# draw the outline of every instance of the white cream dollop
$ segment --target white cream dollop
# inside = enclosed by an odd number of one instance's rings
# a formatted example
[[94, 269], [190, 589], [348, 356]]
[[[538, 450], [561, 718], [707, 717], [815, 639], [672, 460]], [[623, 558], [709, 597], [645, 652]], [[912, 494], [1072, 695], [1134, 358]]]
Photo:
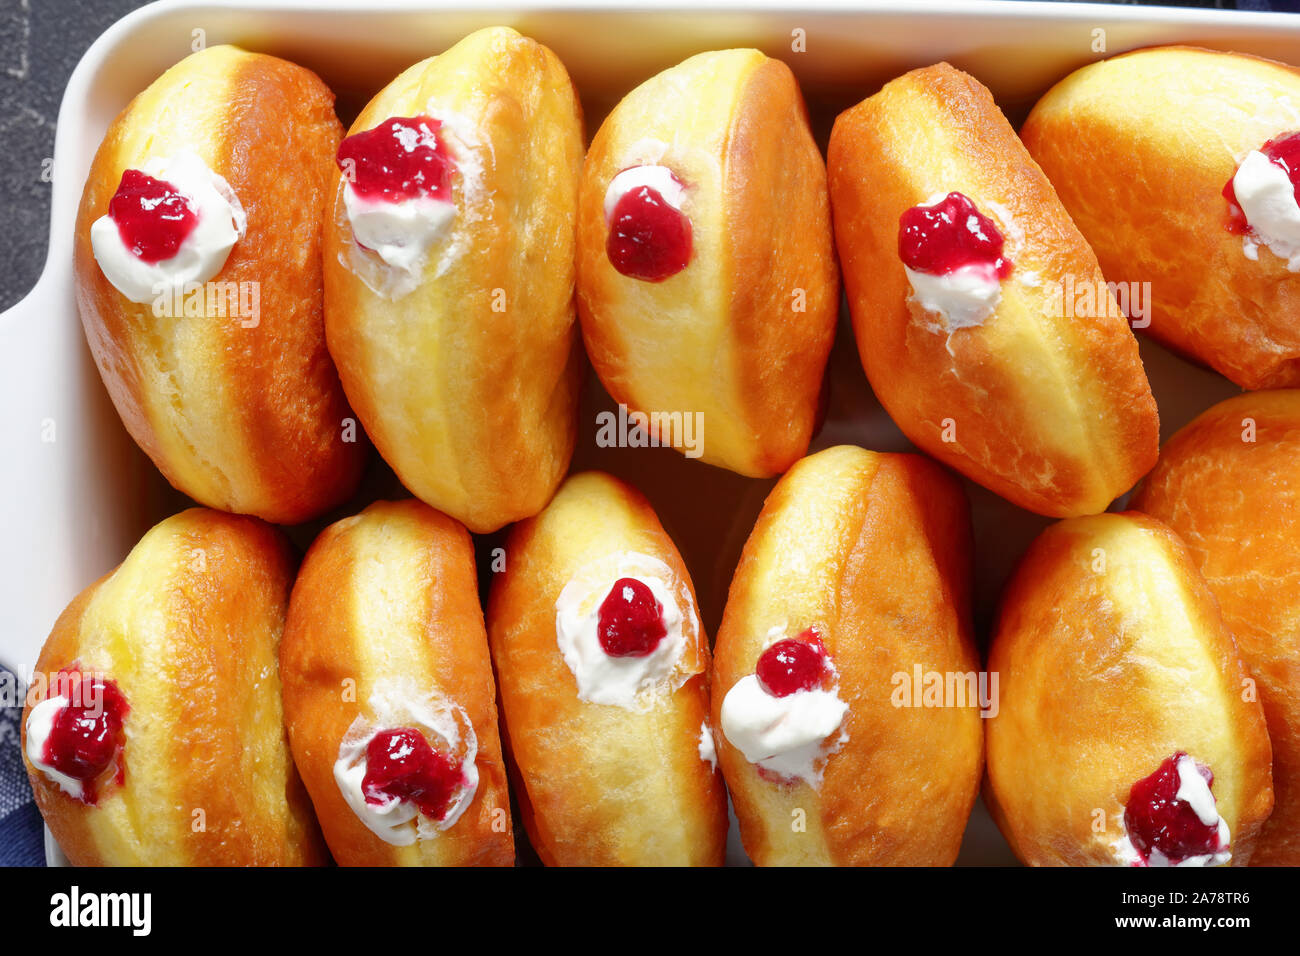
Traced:
[[1119, 866], [1139, 867], [1148, 866], [1147, 862], [1133, 844], [1130, 837], [1126, 833], [1111, 845]]
[[132, 252], [123, 241], [115, 221], [108, 214], [101, 217], [91, 225], [90, 236], [93, 253], [104, 275], [124, 296], [136, 303], [149, 303], [173, 289], [191, 283], [203, 283], [217, 275], [224, 266], [234, 244], [246, 234], [247, 218], [239, 199], [224, 178], [212, 170], [194, 152], [182, 151], [171, 157], [148, 159], [140, 169], [146, 175], [168, 182], [187, 199], [198, 220], [171, 258], [148, 264]]
[[[826, 757], [838, 750], [849, 737], [844, 730], [828, 747], [828, 740], [841, 726], [849, 708], [839, 696], [837, 683], [830, 689], [801, 690], [784, 697], [777, 697], [764, 690], [754, 673], [738, 680], [724, 697], [721, 713], [722, 731], [728, 741], [740, 751], [748, 761], [782, 778], [801, 780], [815, 787], [820, 785]], [[768, 632], [764, 649], [784, 637], [784, 628], [777, 627]], [[835, 675], [834, 668], [828, 657], [827, 665]]]
[[38, 703], [29, 712], [26, 724], [26, 754], [31, 764], [75, 799], [84, 799], [84, 789], [82, 781], [65, 775], [43, 761], [45, 750], [55, 720], [60, 712], [70, 704], [68, 696], [58, 695], [46, 699]]
[[903, 266], [912, 289], [912, 298], [923, 310], [935, 314], [946, 332], [980, 325], [996, 310], [1001, 298], [1001, 281], [991, 265], [966, 265], [946, 274], [936, 275], [919, 272]]
[[[622, 552], [592, 562], [580, 569], [563, 588], [555, 604], [557, 643], [562, 656], [576, 680], [579, 700], [640, 711], [651, 709], [657, 701], [679, 688], [690, 676], [679, 666], [686, 646], [687, 632], [699, 634], [699, 624], [687, 589], [667, 565], [655, 557], [635, 552]], [[601, 646], [598, 632], [599, 608], [617, 580], [626, 576], [644, 582], [661, 606], [665, 635], [650, 654], [640, 657], [611, 657]]]
[[[393, 202], [359, 196], [349, 181], [343, 184], [343, 209], [356, 241], [346, 258], [340, 253], [340, 259], [376, 294], [396, 301], [422, 284], [427, 264], [435, 247], [443, 246], [434, 269], [434, 277], [441, 276], [463, 249], [465, 238], [455, 238], [453, 227], [458, 215], [464, 220], [479, 215], [473, 209], [482, 194], [483, 171], [479, 155], [482, 147], [473, 122], [463, 115], [439, 109], [431, 100], [422, 113], [440, 124], [434, 135], [455, 162], [451, 185], [451, 197], [446, 200], [424, 195]], [[412, 138], [412, 147], [421, 140]]]
[[708, 763], [713, 770], [717, 770], [717, 757], [715, 740], [707, 719], [701, 723], [700, 735], [698, 741], [698, 751], [701, 761]]
[[1121, 865], [1160, 867], [1201, 867], [1226, 865], [1231, 859], [1229, 827], [1217, 810], [1217, 805], [1211, 790], [1192, 757], [1183, 754], [1175, 764], [1179, 777], [1179, 787], [1176, 793], [1176, 799], [1187, 803], [1204, 826], [1217, 828], [1221, 849], [1212, 854], [1195, 855], [1174, 863], [1157, 848], [1152, 847], [1146, 860], [1135, 847], [1127, 833], [1112, 845]]
[[357, 194], [351, 183], [344, 185], [344, 203], [347, 216], [357, 242], [374, 252], [390, 267], [414, 276], [421, 270], [427, 258], [429, 247], [444, 235], [455, 215], [455, 207], [451, 202], [430, 196], [412, 197], [399, 202], [367, 199]]
[[[379, 682], [368, 701], [369, 715], [358, 715], [343, 736], [334, 768], [335, 780], [345, 800], [365, 826], [386, 843], [403, 847], [431, 838], [455, 824], [473, 799], [478, 783], [478, 772], [476, 767], [477, 737], [468, 716], [460, 706], [436, 693], [420, 692], [409, 678]], [[434, 746], [456, 756], [461, 761], [462, 785], [450, 809], [442, 820], [434, 820], [422, 814], [413, 801], [394, 798], [379, 804], [370, 803], [364, 794], [363, 783], [367, 769], [367, 746], [380, 731], [411, 727], [422, 731]]]
[[615, 207], [625, 194], [643, 186], [648, 186], [657, 192], [668, 205], [680, 210], [685, 200], [685, 188], [670, 169], [661, 165], [636, 165], [622, 170], [612, 178], [607, 188], [604, 199], [604, 213], [607, 223], [612, 219]]
[[1243, 252], [1249, 259], [1258, 259], [1258, 245], [1263, 244], [1275, 255], [1286, 260], [1289, 271], [1300, 272], [1300, 205], [1297, 201], [1296, 192], [1286, 170], [1257, 150], [1251, 150], [1242, 162], [1233, 178], [1233, 189], [1250, 231], [1243, 239]]

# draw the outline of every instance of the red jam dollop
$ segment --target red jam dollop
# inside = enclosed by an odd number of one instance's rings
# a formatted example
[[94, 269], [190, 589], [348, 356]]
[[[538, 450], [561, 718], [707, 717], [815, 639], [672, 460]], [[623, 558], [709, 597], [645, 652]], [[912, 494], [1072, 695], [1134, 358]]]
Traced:
[[760, 657], [756, 669], [756, 676], [761, 689], [775, 697], [787, 697], [797, 692], [811, 690], [822, 686], [828, 670], [827, 653], [820, 636], [815, 629], [809, 628], [794, 638], [777, 641], [766, 649]]
[[390, 118], [372, 129], [348, 136], [340, 144], [336, 159], [337, 164], [349, 179], [356, 195], [369, 200], [396, 203], [415, 198], [430, 197], [445, 201], [450, 200], [451, 176], [455, 163], [438, 133], [442, 122], [427, 116]]
[[70, 703], [58, 711], [53, 720], [41, 757], [42, 762], [61, 774], [82, 782], [82, 801], [93, 806], [98, 800], [98, 784], [109, 770], [116, 767], [114, 778], [119, 784], [124, 781], [125, 767], [117, 758], [124, 743], [123, 721], [129, 709], [124, 696], [114, 681], [82, 676], [74, 671], [62, 671], [60, 675], [73, 682], [68, 698]]
[[[1190, 857], [1216, 853], [1222, 848], [1218, 826], [1203, 823], [1188, 802], [1177, 797], [1180, 786], [1179, 761], [1188, 754], [1179, 752], [1163, 761], [1155, 772], [1132, 786], [1125, 809], [1124, 819], [1129, 838], [1145, 862], [1156, 849], [1175, 865]], [[1196, 768], [1208, 786], [1212, 786], [1214, 777], [1210, 769], [1196, 762]]]
[[149, 265], [174, 257], [180, 246], [198, 224], [198, 214], [188, 198], [169, 182], [152, 177], [136, 169], [126, 169], [116, 191], [109, 201], [108, 214], [117, 227], [120, 238], [133, 255]]
[[653, 652], [667, 633], [663, 620], [663, 608], [649, 587], [643, 582], [634, 578], [623, 577], [617, 580], [600, 606], [598, 612], [598, 639], [603, 650], [611, 657], [645, 657]]
[[369, 804], [383, 804], [393, 799], [410, 801], [416, 804], [422, 814], [437, 820], [445, 818], [464, 779], [460, 762], [451, 756], [434, 749], [423, 735], [413, 727], [380, 731], [371, 739], [367, 747], [367, 762], [361, 790]]
[[[1287, 172], [1297, 197], [1300, 202], [1300, 130], [1282, 134], [1266, 142], [1259, 150], [1271, 161]], [[1227, 227], [1230, 232], [1244, 234], [1249, 232], [1250, 227], [1237, 200], [1234, 183], [1236, 171], [1222, 189], [1222, 194], [1229, 203], [1229, 213]]]
[[1012, 262], [1003, 255], [1004, 238], [992, 220], [982, 214], [972, 201], [961, 192], [950, 192], [943, 200], [933, 206], [917, 205], [901, 214], [898, 243], [899, 255], [905, 265], [914, 271], [932, 275], [946, 275], [968, 266], [984, 266], [999, 280], [1007, 278], [1012, 269]]
[[681, 211], [666, 201], [658, 190], [643, 184], [627, 191], [616, 201], [610, 217], [606, 249], [609, 262], [621, 274], [646, 281], [660, 282], [681, 271], [689, 263], [692, 252], [692, 229], [690, 221]]

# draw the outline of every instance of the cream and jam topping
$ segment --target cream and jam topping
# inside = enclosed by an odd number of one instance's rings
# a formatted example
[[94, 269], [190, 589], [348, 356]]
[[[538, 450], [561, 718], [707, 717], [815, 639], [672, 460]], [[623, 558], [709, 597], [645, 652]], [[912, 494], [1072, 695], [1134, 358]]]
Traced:
[[411, 801], [424, 816], [439, 821], [444, 820], [451, 809], [457, 791], [465, 786], [465, 776], [459, 759], [443, 750], [435, 749], [417, 727], [408, 727], [379, 731], [367, 744], [366, 770], [362, 782], [362, 793], [368, 805], [383, 806], [393, 801]]
[[1120, 862], [1135, 866], [1209, 866], [1226, 864], [1231, 857], [1229, 828], [1217, 811], [1212, 789], [1214, 777], [1210, 769], [1183, 752], [1178, 752], [1163, 761], [1153, 773], [1132, 785], [1123, 816], [1125, 835], [1115, 846]]
[[58, 672], [55, 686], [60, 692], [38, 703], [30, 710], [26, 724], [26, 754], [31, 764], [70, 796], [90, 805], [95, 805], [103, 787], [110, 783], [123, 784], [125, 777], [123, 750], [125, 739], [124, 720], [129, 710], [126, 700], [115, 682], [70, 669]]
[[209, 281], [223, 269], [232, 248], [246, 232], [247, 220], [241, 203], [225, 179], [211, 170], [195, 153], [183, 151], [170, 158], [151, 158], [140, 168], [125, 169], [106, 213], [91, 225], [90, 236], [93, 254], [106, 278], [126, 297], [136, 303], [149, 303], [177, 287]]
[[468, 716], [457, 704], [435, 693], [421, 694], [408, 679], [381, 682], [369, 698], [367, 711], [356, 718], [343, 737], [334, 767], [335, 781], [349, 806], [367, 828], [388, 844], [403, 846], [434, 837], [455, 824], [473, 798], [478, 786], [477, 737]]
[[825, 759], [848, 739], [841, 727], [849, 707], [838, 695], [838, 674], [817, 628], [808, 628], [793, 638], [784, 637], [784, 628], [774, 628], [755, 668], [755, 673], [741, 678], [725, 695], [721, 712], [722, 733], [765, 778], [784, 783], [800, 781], [819, 786]]
[[1222, 190], [1229, 209], [1227, 229], [1242, 236], [1244, 254], [1251, 259], [1258, 259], [1260, 245], [1266, 246], [1274, 255], [1286, 260], [1289, 271], [1300, 271], [1300, 131], [1281, 134], [1247, 154]]
[[335, 158], [344, 178], [344, 207], [357, 244], [375, 254], [386, 266], [415, 276], [422, 271], [431, 246], [445, 236], [456, 214], [452, 193], [454, 176], [461, 168], [450, 144], [450, 127], [437, 117], [421, 115], [391, 118], [373, 128], [345, 137]]
[[686, 185], [669, 169], [663, 165], [645, 164], [623, 169], [611, 179], [605, 194], [604, 211], [607, 227], [606, 253], [611, 265], [623, 275], [649, 282], [660, 282], [682, 271], [691, 260], [693, 237], [691, 221], [683, 211], [686, 194]]
[[664, 695], [672, 693], [691, 676], [683, 667], [688, 634], [698, 633], [699, 627], [689, 593], [672, 569], [652, 556], [624, 551], [589, 563], [570, 578], [556, 600], [556, 635], [559, 651], [575, 679], [579, 700], [637, 710], [647, 710]]
[[911, 287], [913, 299], [926, 311], [938, 315], [946, 331], [978, 325], [991, 315], [1001, 298], [1001, 283], [1011, 275], [1013, 265], [1005, 250], [1006, 240], [998, 225], [981, 211], [968, 196], [954, 191], [908, 209], [899, 218], [898, 252]]

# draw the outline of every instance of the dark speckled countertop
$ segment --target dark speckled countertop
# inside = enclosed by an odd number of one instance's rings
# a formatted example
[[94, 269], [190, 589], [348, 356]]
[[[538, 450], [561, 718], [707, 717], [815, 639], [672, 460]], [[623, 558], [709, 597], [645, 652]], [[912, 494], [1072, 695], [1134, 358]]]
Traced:
[[49, 230], [50, 184], [42, 175], [53, 152], [56, 120], [65, 85], [80, 57], [102, 32], [131, 10], [144, 5], [144, 0], [0, 0], [0, 157], [0, 211], [0, 311], [14, 305], [35, 284], [44, 263]]

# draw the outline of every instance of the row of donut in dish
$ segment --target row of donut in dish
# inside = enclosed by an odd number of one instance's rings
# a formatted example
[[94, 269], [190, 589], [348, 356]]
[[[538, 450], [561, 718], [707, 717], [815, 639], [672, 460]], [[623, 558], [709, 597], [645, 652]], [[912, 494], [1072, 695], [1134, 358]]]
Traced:
[[510, 794], [530, 843], [547, 865], [715, 865], [724, 861], [729, 790], [746, 852], [757, 864], [946, 865], [954, 862], [981, 779], [994, 816], [1019, 858], [1035, 865], [1300, 865], [1300, 601], [1294, 555], [1300, 547], [1300, 390], [1245, 394], [1213, 408], [1174, 437], [1128, 513], [1068, 518], [1047, 529], [1026, 553], [1005, 592], [985, 668], [971, 633], [971, 522], [961, 484], [926, 457], [836, 446], [798, 461], [769, 495], [736, 568], [712, 654], [686, 566], [647, 501], [633, 488], [599, 471], [570, 476], [541, 514], [516, 524], [490, 565], [485, 622], [470, 537], [463, 525], [416, 500], [378, 503], [325, 529], [296, 573], [280, 532], [260, 520], [194, 508], [153, 528], [119, 567], [79, 596], [61, 617], [41, 654], [24, 724], [24, 752], [40, 811], [71, 861], [88, 864], [311, 864], [332, 857], [343, 865], [509, 865], [515, 858]]
[[1156, 462], [1158, 413], [1112, 279], [1152, 284], [1143, 319], [1159, 339], [1250, 387], [1299, 384], [1300, 210], [1294, 189], [1300, 173], [1300, 76], [1290, 66], [1180, 47], [1137, 52], [1080, 69], [1047, 94], [1025, 123], [1023, 143], [978, 81], [944, 64], [908, 73], [838, 117], [823, 164], [791, 69], [753, 49], [701, 53], [643, 83], [613, 108], [583, 156], [583, 112], [562, 63], [540, 43], [494, 27], [406, 70], [369, 102], [344, 138], [328, 90], [311, 72], [279, 59], [220, 46], [191, 55], [151, 85], [113, 123], [91, 166], [75, 231], [79, 310], [100, 372], [128, 430], [175, 486], [202, 504], [288, 525], [325, 512], [356, 489], [369, 437], [411, 493], [481, 533], [538, 513], [564, 478], [574, 448], [584, 349], [609, 394], [659, 427], [662, 412], [702, 415], [708, 429], [702, 460], [750, 476], [780, 475], [805, 453], [818, 425], [842, 269], [862, 362], [882, 405], [916, 446], [1018, 505], [1057, 518], [1101, 512]]

